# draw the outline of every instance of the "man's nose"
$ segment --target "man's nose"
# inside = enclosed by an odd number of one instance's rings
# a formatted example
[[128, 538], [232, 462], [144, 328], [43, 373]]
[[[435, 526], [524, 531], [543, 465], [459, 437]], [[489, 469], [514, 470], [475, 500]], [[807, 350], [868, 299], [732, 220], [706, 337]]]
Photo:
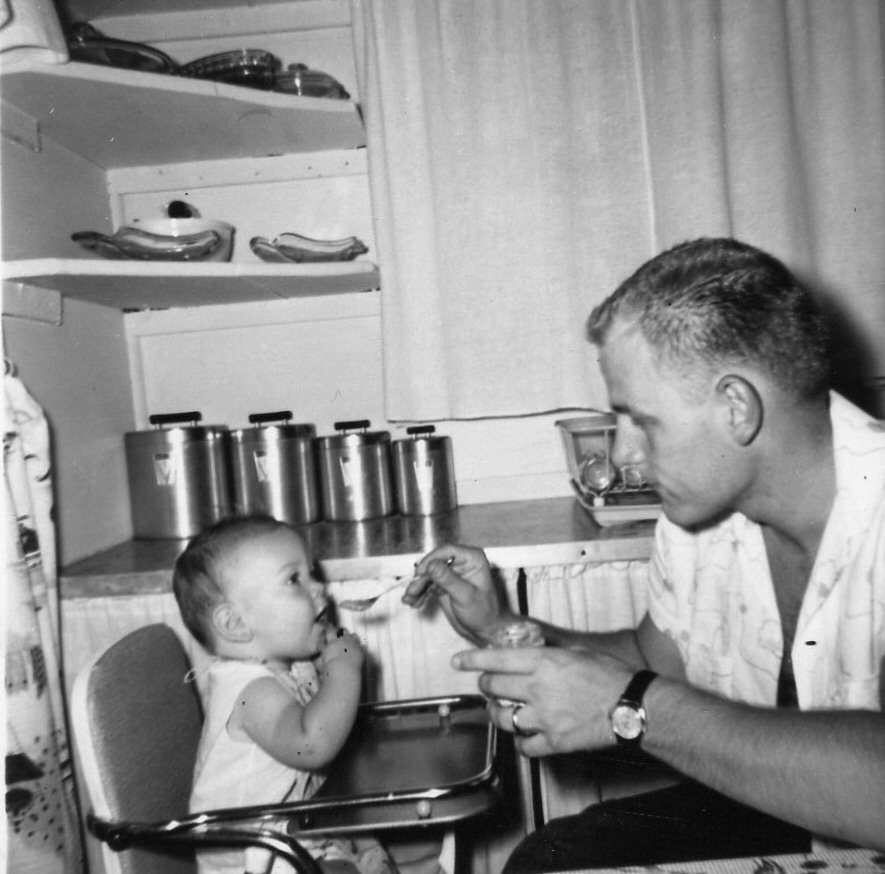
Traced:
[[632, 432], [630, 428], [619, 425], [615, 432], [611, 453], [611, 461], [619, 470], [625, 468], [645, 468], [646, 457], [640, 436]]

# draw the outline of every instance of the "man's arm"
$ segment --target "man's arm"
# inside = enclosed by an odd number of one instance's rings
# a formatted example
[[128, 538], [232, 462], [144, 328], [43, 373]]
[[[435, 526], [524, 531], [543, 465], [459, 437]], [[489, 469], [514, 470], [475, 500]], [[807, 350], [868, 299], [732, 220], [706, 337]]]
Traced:
[[[755, 707], [733, 702], [694, 688], [678, 678], [662, 675], [650, 684], [643, 701], [649, 720], [643, 748], [687, 775], [735, 799], [824, 835], [885, 851], [885, 714], [869, 711], [797, 711]], [[520, 711], [520, 725], [536, 734], [515, 739], [520, 752], [531, 757], [602, 748], [613, 743], [609, 713], [634, 673], [636, 667], [593, 647], [565, 649], [555, 647], [508, 650], [472, 650], [456, 654], [453, 662], [458, 669], [481, 671], [479, 687], [487, 696], [526, 702]], [[512, 731], [512, 709], [489, 703], [491, 718], [501, 729]]]
[[800, 711], [751, 707], [723, 699], [662, 676], [653, 682], [643, 698], [649, 721], [642, 747], [680, 771], [737, 800], [825, 836], [847, 840], [866, 847], [885, 850], [885, 713], [866, 711]]
[[657, 628], [647, 614], [636, 629], [627, 629], [611, 632], [584, 632], [552, 625], [531, 617], [542, 629], [547, 645], [570, 649], [604, 652], [624, 662], [636, 670], [649, 667], [661, 675], [685, 680], [685, 672], [680, 653], [674, 642]]

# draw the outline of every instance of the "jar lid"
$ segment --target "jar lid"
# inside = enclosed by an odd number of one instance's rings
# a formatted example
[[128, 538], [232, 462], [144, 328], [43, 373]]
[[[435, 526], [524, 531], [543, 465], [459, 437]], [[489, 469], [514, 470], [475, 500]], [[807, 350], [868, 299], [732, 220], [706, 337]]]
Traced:
[[124, 435], [126, 443], [135, 444], [144, 444], [153, 446], [176, 445], [197, 442], [209, 442], [228, 437], [230, 432], [226, 425], [200, 425], [199, 426], [175, 427], [128, 432]]
[[449, 443], [451, 439], [447, 436], [439, 435], [435, 435], [435, 426], [431, 425], [424, 425], [422, 426], [411, 426], [406, 428], [407, 437], [397, 439], [394, 443], [396, 448], [402, 449], [411, 444], [426, 444], [428, 448], [439, 448]]
[[250, 414], [248, 418], [253, 427], [237, 429], [231, 432], [235, 441], [247, 438], [286, 439], [312, 439], [316, 437], [316, 429], [314, 425], [306, 423], [298, 424], [289, 422], [293, 414], [288, 409], [274, 412]]
[[201, 425], [202, 415], [198, 410], [177, 413], [163, 414], [154, 414], [149, 416], [149, 422], [155, 428], [139, 431], [125, 433], [126, 440], [136, 440], [153, 443], [161, 443], [165, 440], [177, 442], [185, 442], [189, 440], [210, 440], [229, 433], [227, 425]]
[[341, 433], [316, 438], [322, 448], [338, 449], [345, 448], [357, 448], [361, 446], [375, 445], [390, 442], [390, 433], [386, 431], [367, 431], [371, 424], [369, 420], [355, 420], [351, 421], [334, 422], [334, 428]]

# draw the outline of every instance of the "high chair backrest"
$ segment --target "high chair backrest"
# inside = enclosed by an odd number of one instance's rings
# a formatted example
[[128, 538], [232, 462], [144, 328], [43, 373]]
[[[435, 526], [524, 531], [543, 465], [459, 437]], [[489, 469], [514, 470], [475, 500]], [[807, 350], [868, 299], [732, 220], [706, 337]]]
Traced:
[[[194, 766], [202, 725], [202, 710], [195, 683], [185, 681], [191, 664], [177, 634], [167, 625], [155, 624], [137, 630], [106, 649], [80, 671], [73, 687], [71, 709], [73, 733], [90, 802], [96, 815], [106, 819], [151, 822], [187, 815]], [[159, 853], [133, 849], [117, 853], [104, 847], [103, 856], [107, 874], [192, 874], [196, 869], [192, 854]]]

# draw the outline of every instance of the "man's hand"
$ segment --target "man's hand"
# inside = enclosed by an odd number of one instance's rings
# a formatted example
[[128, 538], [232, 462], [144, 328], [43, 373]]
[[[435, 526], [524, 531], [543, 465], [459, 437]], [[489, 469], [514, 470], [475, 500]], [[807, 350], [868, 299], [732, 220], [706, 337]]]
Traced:
[[481, 671], [478, 683], [480, 690], [490, 698], [489, 712], [494, 723], [504, 731], [514, 732], [513, 707], [496, 704], [496, 698], [524, 702], [519, 709], [517, 747], [523, 755], [536, 756], [602, 748], [613, 743], [609, 714], [635, 671], [630, 665], [601, 651], [575, 650], [547, 647], [540, 648], [472, 650], [459, 653], [453, 658], [453, 666], [460, 670]]
[[505, 622], [513, 621], [516, 617], [505, 608], [502, 597], [495, 585], [487, 558], [481, 549], [455, 545], [444, 545], [427, 554], [416, 564], [416, 578], [406, 589], [402, 598], [403, 603], [413, 607], [420, 607], [434, 594], [452, 626], [460, 635], [475, 643], [483, 643], [489, 630]]

